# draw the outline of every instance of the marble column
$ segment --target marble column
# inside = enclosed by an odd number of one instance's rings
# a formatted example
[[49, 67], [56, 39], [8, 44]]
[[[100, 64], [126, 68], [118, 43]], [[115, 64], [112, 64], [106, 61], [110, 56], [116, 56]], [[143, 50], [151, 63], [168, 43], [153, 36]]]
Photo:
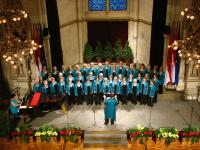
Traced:
[[165, 34], [164, 35], [164, 46], [163, 59], [163, 67], [165, 68], [167, 61], [168, 51], [169, 39], [169, 35]]
[[86, 10], [87, 7], [85, 7], [86, 5], [86, 1], [79, 1], [77, 0], [76, 4], [77, 12], [77, 22], [78, 34], [79, 50], [79, 63], [83, 63], [83, 50], [85, 45], [88, 40], [87, 39], [87, 25], [86, 18], [85, 14]]
[[139, 2], [138, 0], [134, 0], [132, 1], [128, 1], [128, 12], [130, 17], [130, 21], [128, 21], [128, 38], [129, 44], [132, 49], [133, 54], [134, 58], [134, 62], [137, 63], [138, 61], [137, 53], [138, 37], [138, 23], [140, 23], [136, 20], [139, 18]]
[[49, 71], [51, 71], [52, 67], [51, 68], [52, 65], [51, 56], [50, 43], [49, 38], [50, 40], [50, 36], [47, 36], [43, 38], [44, 47], [45, 51], [45, 56], [47, 64]]
[[128, 36], [129, 44], [132, 49], [133, 54], [134, 58], [134, 62], [138, 62], [137, 55], [137, 26], [138, 22], [130, 21], [128, 23]]
[[[39, 13], [39, 21], [42, 27], [42, 29], [47, 28], [48, 28], [48, 23], [46, 9], [46, 5], [44, 0], [39, 0], [38, 4], [39, 10], [38, 9]], [[49, 35], [45, 37], [44, 36], [43, 40], [45, 55], [47, 66], [49, 70], [50, 72], [52, 68], [52, 66], [51, 68], [52, 64], [51, 57], [50, 42], [50, 37]]]
[[177, 91], [184, 91], [185, 85], [185, 70], [186, 72], [185, 67], [185, 59], [183, 58], [181, 58], [180, 63], [179, 75], [179, 79], [178, 86], [176, 88]]
[[195, 73], [194, 75], [194, 61], [188, 61], [187, 70], [186, 68], [186, 72], [187, 76], [186, 74], [185, 87], [185, 99], [188, 100], [198, 100], [198, 89], [197, 91], [199, 84], [200, 86], [200, 78], [198, 75], [197, 77]]

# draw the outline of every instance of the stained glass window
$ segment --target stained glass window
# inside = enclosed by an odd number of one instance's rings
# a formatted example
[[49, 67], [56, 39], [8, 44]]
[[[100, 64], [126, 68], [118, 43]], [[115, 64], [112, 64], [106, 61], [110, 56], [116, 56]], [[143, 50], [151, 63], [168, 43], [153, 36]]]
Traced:
[[127, 0], [110, 0], [109, 9], [112, 11], [125, 10], [127, 10]]
[[88, 0], [88, 5], [89, 11], [105, 11], [106, 9], [106, 0]]

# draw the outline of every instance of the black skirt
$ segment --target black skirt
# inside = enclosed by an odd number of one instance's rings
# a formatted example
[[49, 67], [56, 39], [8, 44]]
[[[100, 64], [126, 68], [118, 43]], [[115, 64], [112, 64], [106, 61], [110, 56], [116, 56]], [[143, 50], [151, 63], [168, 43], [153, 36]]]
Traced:
[[93, 95], [89, 94], [84, 96], [84, 100], [86, 101], [87, 105], [92, 105], [93, 103]]
[[94, 99], [95, 105], [100, 105], [101, 103], [101, 94], [99, 93], [95, 93], [94, 95]]
[[149, 97], [148, 100], [148, 106], [151, 106], [152, 108], [154, 101], [154, 97]]
[[157, 103], [157, 96], [158, 92], [156, 90], [154, 98], [154, 103]]
[[159, 85], [159, 94], [163, 94], [163, 85]]
[[127, 100], [128, 96], [126, 95], [122, 95], [122, 104], [127, 104]]
[[143, 105], [147, 104], [148, 95], [143, 95], [142, 93], [141, 98], [140, 104], [145, 104]]
[[131, 101], [133, 104], [137, 104], [138, 97], [136, 93], [136, 88], [138, 88], [134, 86], [133, 89], [131, 96], [133, 97], [131, 97]]

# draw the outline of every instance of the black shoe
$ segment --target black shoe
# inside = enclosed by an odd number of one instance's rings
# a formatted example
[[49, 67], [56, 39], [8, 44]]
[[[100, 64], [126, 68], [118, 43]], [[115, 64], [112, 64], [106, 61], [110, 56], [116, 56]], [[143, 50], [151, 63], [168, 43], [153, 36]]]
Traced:
[[114, 120], [111, 120], [111, 125], [114, 125]]
[[108, 125], [109, 121], [110, 120], [106, 119], [104, 124], [107, 125]]

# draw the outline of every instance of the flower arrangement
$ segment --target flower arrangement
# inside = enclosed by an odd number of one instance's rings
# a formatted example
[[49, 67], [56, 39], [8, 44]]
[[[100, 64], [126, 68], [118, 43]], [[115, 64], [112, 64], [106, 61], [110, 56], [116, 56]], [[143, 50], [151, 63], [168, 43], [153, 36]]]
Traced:
[[177, 129], [175, 128], [159, 128], [161, 129], [155, 130], [154, 134], [155, 133], [156, 138], [159, 138], [159, 140], [163, 139], [165, 140], [165, 144], [168, 145], [174, 141], [179, 138], [179, 133]]
[[44, 141], [49, 142], [50, 142], [52, 136], [53, 137], [57, 137], [58, 135], [57, 129], [54, 128], [50, 126], [46, 125], [39, 128], [39, 129], [35, 131], [34, 136], [37, 137], [41, 137], [41, 141], [44, 142]]
[[11, 138], [15, 138], [19, 137], [20, 141], [24, 142], [25, 143], [29, 143], [30, 141], [30, 137], [33, 136], [33, 131], [31, 127], [31, 125], [24, 125], [20, 126], [19, 128], [17, 128], [12, 132], [11, 133]]
[[83, 131], [81, 130], [79, 129], [81, 128], [71, 127], [66, 127], [68, 128], [64, 128], [59, 131], [59, 134], [62, 139], [66, 142], [69, 141], [73, 143], [77, 143], [78, 139], [78, 136], [82, 136], [83, 135]]
[[199, 142], [200, 138], [200, 128], [184, 128], [183, 130], [179, 132], [179, 137], [182, 142], [183, 137], [184, 139], [185, 137], [187, 142], [191, 140], [192, 145], [193, 144]]
[[152, 137], [153, 131], [152, 129], [144, 127], [141, 127], [140, 125], [136, 128], [130, 129], [129, 128], [128, 133], [132, 142], [132, 143], [136, 143], [139, 139], [140, 144], [145, 144], [143, 143], [147, 142], [149, 137]]

